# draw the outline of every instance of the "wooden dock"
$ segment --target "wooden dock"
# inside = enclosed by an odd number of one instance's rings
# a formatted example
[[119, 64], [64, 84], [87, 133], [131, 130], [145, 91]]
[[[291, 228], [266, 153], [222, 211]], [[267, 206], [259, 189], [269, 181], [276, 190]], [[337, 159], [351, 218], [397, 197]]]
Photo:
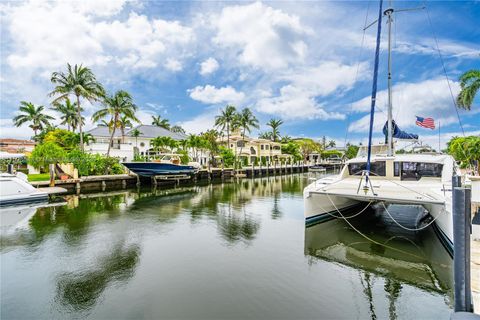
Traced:
[[44, 192], [50, 195], [56, 195], [66, 193], [68, 192], [68, 190], [64, 188], [60, 187], [40, 187], [42, 188], [37, 188], [39, 191]]
[[[32, 185], [50, 194], [57, 194], [66, 192], [70, 193], [91, 192], [111, 190], [119, 190], [129, 188], [133, 188], [142, 185], [174, 185], [198, 183], [207, 183], [217, 180], [227, 180], [235, 178], [252, 178], [268, 176], [291, 174], [308, 172], [311, 166], [306, 164], [292, 165], [282, 164], [284, 165], [266, 166], [258, 166], [244, 167], [240, 169], [224, 168], [215, 168], [201, 169], [193, 176], [187, 179], [183, 177], [166, 177], [145, 178], [132, 174], [105, 175], [93, 176], [84, 176], [77, 179], [55, 180], [55, 187], [51, 187], [49, 181], [45, 181], [31, 182]], [[339, 169], [339, 166], [325, 164], [326, 170]]]

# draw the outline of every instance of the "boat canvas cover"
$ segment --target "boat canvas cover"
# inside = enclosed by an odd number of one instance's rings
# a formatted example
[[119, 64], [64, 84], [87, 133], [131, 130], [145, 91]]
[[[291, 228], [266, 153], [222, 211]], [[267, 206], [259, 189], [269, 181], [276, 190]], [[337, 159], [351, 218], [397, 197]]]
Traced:
[[[414, 139], [414, 140], [418, 139], [418, 135], [409, 133], [406, 132], [401, 130], [396, 124], [394, 120], [392, 120], [392, 137], [395, 138], [405, 140], [409, 140]], [[385, 140], [387, 143], [388, 135], [388, 121], [387, 121], [384, 126], [382, 130], [385, 136]]]

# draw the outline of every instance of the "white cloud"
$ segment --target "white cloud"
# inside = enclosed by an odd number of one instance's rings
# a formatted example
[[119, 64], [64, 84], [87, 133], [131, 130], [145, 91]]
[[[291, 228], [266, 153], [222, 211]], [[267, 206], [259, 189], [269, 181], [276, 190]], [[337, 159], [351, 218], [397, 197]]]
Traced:
[[[438, 53], [436, 45], [433, 39], [428, 38], [426, 39], [420, 39], [418, 43], [414, 43], [403, 41], [397, 41], [395, 51], [410, 55], [415, 54], [433, 55], [437, 55]], [[477, 48], [472, 48], [471, 46], [460, 43], [450, 41], [446, 39], [440, 39], [439, 42], [439, 48], [441, 48], [441, 53], [448, 56], [462, 58], [478, 58], [480, 55], [480, 50]]]
[[211, 57], [206, 60], [202, 62], [200, 66], [201, 66], [200, 73], [202, 75], [207, 75], [212, 73], [216, 71], [219, 67], [217, 60]]
[[[350, 89], [355, 83], [355, 75], [357, 67], [352, 65], [345, 65], [338, 62], [330, 61], [326, 61], [315, 67], [305, 67], [280, 76], [278, 80], [282, 82], [288, 81], [289, 83], [281, 87], [278, 95], [265, 96], [269, 91], [262, 91], [264, 97], [258, 100], [256, 104], [256, 110], [269, 114], [275, 114], [287, 119], [293, 118], [298, 119], [344, 119], [346, 115], [336, 112], [330, 112], [325, 110], [325, 106], [317, 101], [319, 97], [324, 97], [336, 92], [340, 95], [342, 91]], [[359, 70], [359, 75], [365, 74], [368, 64], [361, 62], [358, 66]], [[361, 75], [357, 80], [363, 79]]]
[[[392, 87], [393, 105], [393, 115], [396, 122], [401, 128], [415, 127], [415, 116], [433, 117], [437, 122], [439, 121], [444, 125], [455, 123], [457, 119], [453, 103], [445, 78], [436, 78], [414, 83], [400, 83]], [[386, 105], [388, 96], [387, 90], [383, 90], [377, 93], [377, 106], [374, 125], [376, 131], [382, 129], [387, 117], [387, 110]], [[364, 132], [368, 130], [369, 122], [369, 115], [366, 115], [350, 125], [349, 131], [358, 132]], [[352, 110], [355, 112], [368, 112], [370, 109], [370, 102], [371, 98], [368, 96], [352, 104]], [[454, 96], [459, 90], [459, 84], [456, 82], [451, 83]]]
[[179, 123], [179, 125], [185, 129], [187, 133], [192, 133], [196, 134], [207, 131], [215, 126], [215, 113], [208, 112], [203, 114], [202, 114], [193, 118], [193, 119], [185, 121]]
[[125, 0], [83, 0], [81, 1], [72, 1], [70, 4], [77, 10], [83, 13], [90, 14], [97, 16], [109, 16], [117, 14], [122, 10], [124, 6], [127, 1]]
[[229, 86], [218, 88], [214, 86], [210, 85], [203, 86], [198, 86], [194, 88], [187, 91], [192, 99], [199, 101], [206, 104], [232, 103], [240, 103], [245, 97], [245, 93], [236, 91], [233, 87]]
[[159, 55], [176, 56], [182, 53], [183, 47], [188, 45], [193, 39], [193, 29], [181, 25], [178, 21], [168, 21], [160, 19], [152, 19], [132, 12], [126, 20], [117, 20], [111, 21], [92, 17], [92, 15], [108, 16], [120, 12], [124, 5], [124, 1], [94, 1], [57, 2], [50, 2], [32, 1], [5, 8], [2, 24], [11, 36], [13, 52], [6, 57], [10, 68], [17, 69], [21, 67], [32, 68], [41, 68], [49, 70], [63, 66], [66, 62], [77, 63], [83, 63], [90, 66], [102, 66], [113, 61], [123, 67], [144, 68], [156, 67], [161, 60]]
[[178, 60], [170, 58], [166, 60], [165, 67], [169, 70], [175, 72], [181, 71], [183, 68], [182, 64]]
[[279, 96], [260, 99], [256, 105], [256, 109], [264, 113], [270, 114], [289, 119], [311, 119], [315, 118], [324, 120], [331, 119], [343, 119], [344, 115], [337, 113], [330, 113], [325, 111], [322, 105], [316, 102], [315, 98], [311, 96], [308, 92], [304, 91], [300, 88], [288, 85], [281, 88]]
[[285, 67], [291, 63], [298, 63], [306, 57], [307, 46], [301, 36], [311, 32], [308, 28], [302, 26], [298, 17], [287, 14], [280, 10], [270, 7], [259, 2], [246, 5], [237, 5], [225, 7], [216, 20], [217, 34], [214, 41], [218, 46], [229, 49], [237, 53], [241, 62], [247, 65], [262, 68], [276, 68]]

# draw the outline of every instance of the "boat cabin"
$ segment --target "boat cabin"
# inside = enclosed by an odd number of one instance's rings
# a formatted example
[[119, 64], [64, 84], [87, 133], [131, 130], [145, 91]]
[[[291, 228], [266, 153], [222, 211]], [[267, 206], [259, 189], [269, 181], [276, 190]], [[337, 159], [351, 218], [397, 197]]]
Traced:
[[[418, 181], [422, 179], [437, 179], [443, 182], [450, 182], [453, 174], [458, 172], [455, 161], [451, 156], [438, 154], [437, 155], [427, 154], [399, 154], [389, 157], [385, 155], [371, 155], [370, 177], [373, 179], [379, 178], [387, 178], [392, 180], [409, 181]], [[347, 161], [345, 166], [342, 171], [342, 177], [355, 176], [361, 177], [363, 171], [367, 170], [367, 157], [359, 157]]]

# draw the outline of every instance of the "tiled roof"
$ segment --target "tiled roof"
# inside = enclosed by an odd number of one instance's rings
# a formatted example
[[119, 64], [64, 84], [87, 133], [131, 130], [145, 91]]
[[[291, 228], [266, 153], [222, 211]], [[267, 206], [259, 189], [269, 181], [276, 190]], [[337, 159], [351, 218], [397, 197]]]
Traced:
[[[95, 137], [110, 137], [111, 135], [111, 131], [110, 133], [109, 127], [105, 126], [97, 126], [97, 127], [92, 129], [87, 132], [88, 133]], [[115, 130], [114, 138], [115, 137], [121, 137], [121, 131], [119, 130]]]
[[[161, 127], [156, 126], [152, 125], [138, 125], [138, 126], [125, 130], [125, 136], [131, 136], [131, 132], [137, 128], [141, 133], [139, 137], [144, 138], [155, 138], [161, 136], [168, 136], [176, 140], [182, 140], [187, 138], [187, 135], [182, 133], [175, 133]], [[111, 133], [108, 127], [104, 126], [97, 126], [97, 127], [87, 132], [96, 137], [110, 137]], [[117, 137], [121, 137], [121, 132], [118, 128], [113, 136]]]
[[2, 143], [12, 145], [35, 145], [35, 141], [29, 140], [25, 140], [6, 138], [2, 138], [4, 139], [0, 139], [0, 143]]

